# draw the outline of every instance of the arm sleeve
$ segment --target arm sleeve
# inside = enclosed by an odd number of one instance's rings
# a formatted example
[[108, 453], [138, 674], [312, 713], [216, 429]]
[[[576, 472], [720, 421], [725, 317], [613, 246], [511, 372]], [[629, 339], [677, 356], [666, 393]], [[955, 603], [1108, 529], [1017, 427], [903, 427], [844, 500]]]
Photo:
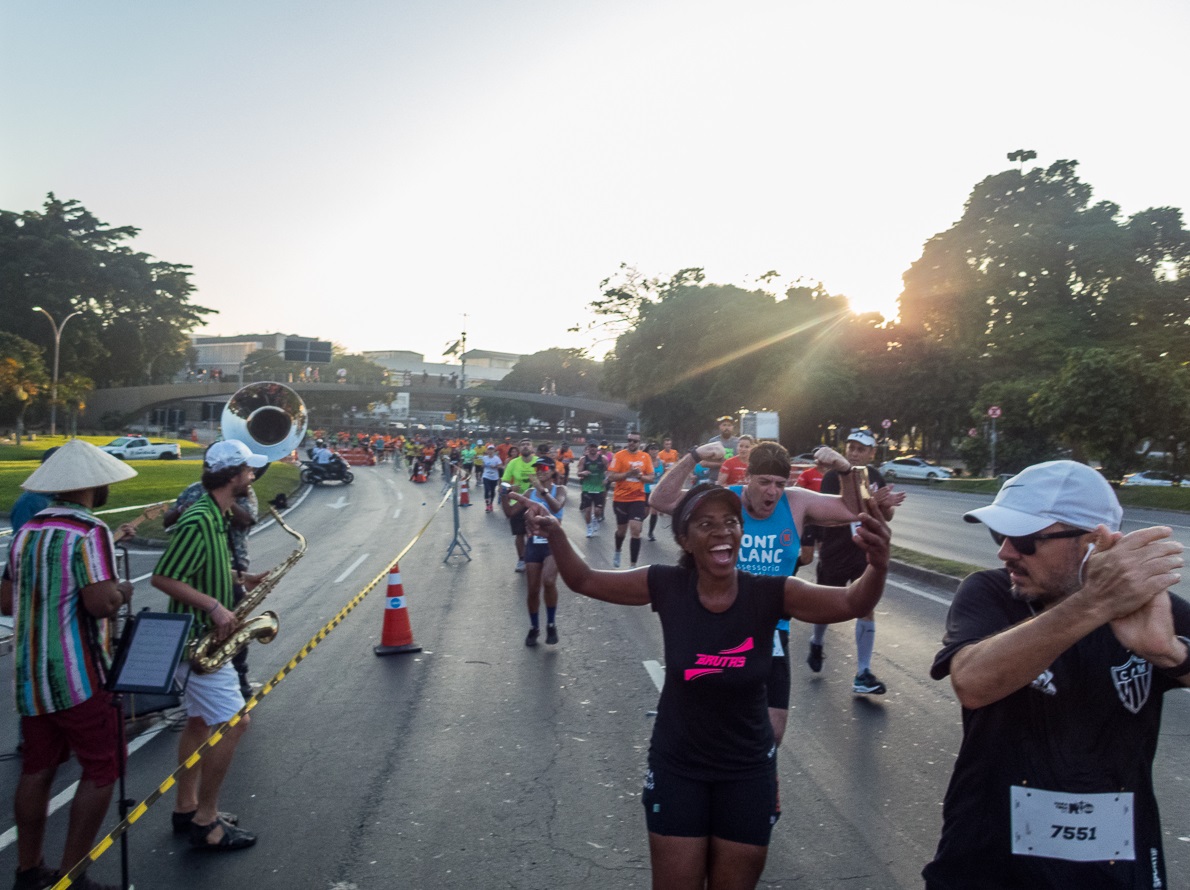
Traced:
[[76, 582], [79, 588], [103, 581], [118, 580], [118, 574], [116, 570], [114, 547], [109, 529], [105, 526], [98, 525], [79, 540], [77, 553], [80, 558], [75, 561], [76, 571]]

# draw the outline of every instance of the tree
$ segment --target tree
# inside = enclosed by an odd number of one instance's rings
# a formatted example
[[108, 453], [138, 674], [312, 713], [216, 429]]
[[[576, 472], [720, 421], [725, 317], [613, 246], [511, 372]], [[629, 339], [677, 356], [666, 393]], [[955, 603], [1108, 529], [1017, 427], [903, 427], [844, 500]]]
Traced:
[[24, 427], [24, 415], [36, 396], [44, 390], [48, 391], [49, 378], [42, 355], [42, 350], [33, 343], [0, 330], [0, 418], [5, 423], [14, 422], [16, 445], [20, 445]]
[[1078, 178], [1076, 161], [1057, 161], [1046, 169], [1009, 170], [988, 177], [975, 187], [957, 224], [927, 241], [921, 257], [904, 276], [905, 287], [900, 304], [903, 329], [949, 345], [980, 365], [979, 376], [1006, 379], [1020, 375], [1045, 376], [1060, 369], [1069, 348], [1131, 349], [1150, 357], [1181, 348], [1190, 314], [1190, 233], [1183, 227], [1180, 210], [1153, 208], [1122, 222], [1117, 206], [1107, 201], [1091, 205], [1092, 188]]
[[1059, 373], [1040, 387], [1032, 402], [1033, 420], [1053, 427], [1075, 451], [1076, 458], [1086, 455], [1099, 458], [1111, 478], [1119, 478], [1136, 463], [1138, 446], [1146, 437], [1168, 442], [1171, 435], [1185, 429], [1188, 372], [1184, 366], [1177, 366], [1169, 361], [1147, 361], [1134, 353], [1093, 348], [1071, 351]]
[[713, 427], [713, 417], [743, 408], [788, 410], [791, 392], [804, 399], [814, 393], [804, 387], [808, 370], [821, 361], [833, 361], [836, 356], [833, 345], [846, 316], [845, 299], [829, 295], [821, 285], [796, 285], [780, 300], [764, 290], [745, 290], [734, 285], [706, 284], [701, 276], [684, 269], [656, 291], [657, 299], [640, 302], [634, 324], [619, 337], [606, 363], [604, 390], [639, 409], [645, 429], [658, 434], [669, 433], [683, 441], [692, 441]]
[[167, 380], [184, 366], [189, 332], [214, 311], [190, 303], [193, 287], [188, 266], [159, 261], [128, 246], [140, 231], [132, 226], [112, 227], [100, 221], [77, 201], [61, 201], [50, 193], [41, 212], [0, 211], [0, 291], [5, 294], [6, 313], [0, 319], [0, 328], [37, 344], [53, 348], [53, 332], [48, 322], [32, 308], [40, 305], [59, 321], [75, 310], [84, 311], [62, 330], [61, 365], [65, 370], [90, 377], [103, 386], [128, 385]]

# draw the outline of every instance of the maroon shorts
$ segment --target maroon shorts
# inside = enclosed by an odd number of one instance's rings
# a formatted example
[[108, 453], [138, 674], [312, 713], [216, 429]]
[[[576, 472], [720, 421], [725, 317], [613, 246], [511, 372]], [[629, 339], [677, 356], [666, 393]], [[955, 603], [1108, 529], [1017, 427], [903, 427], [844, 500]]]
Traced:
[[21, 727], [24, 738], [22, 768], [23, 774], [35, 774], [65, 763], [73, 751], [82, 768], [82, 780], [89, 780], [97, 787], [110, 786], [118, 777], [118, 715], [108, 692], [101, 691], [83, 703], [63, 711], [42, 715], [21, 717]]

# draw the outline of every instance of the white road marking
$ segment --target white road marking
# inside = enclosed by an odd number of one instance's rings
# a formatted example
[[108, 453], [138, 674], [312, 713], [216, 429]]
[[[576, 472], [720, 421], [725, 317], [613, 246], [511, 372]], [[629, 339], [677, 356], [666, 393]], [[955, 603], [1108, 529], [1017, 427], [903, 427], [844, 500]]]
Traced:
[[341, 510], [350, 504], [345, 497], [341, 495], [335, 503], [325, 505], [329, 508], [339, 510]]
[[664, 683], [664, 668], [655, 660], [645, 660], [643, 664], [650, 677], [653, 681], [658, 691], [661, 691]]
[[337, 578], [335, 579], [333, 583], [339, 583], [346, 579], [355, 569], [367, 559], [370, 554], [365, 553], [361, 556]]
[[395, 511], [393, 515], [393, 519], [398, 519], [401, 514], [402, 510], [399, 506]]
[[886, 585], [891, 586], [915, 595], [949, 607], [952, 601], [950, 599], [939, 596], [901, 582], [886, 579]]
[[[169, 721], [162, 720], [150, 729], [139, 735], [127, 744], [127, 753], [129, 757], [169, 727]], [[78, 784], [76, 780], [51, 800], [48, 811], [49, 816], [53, 814], [64, 806], [72, 802]], [[17, 834], [15, 825], [0, 835], [0, 852], [15, 842]]]

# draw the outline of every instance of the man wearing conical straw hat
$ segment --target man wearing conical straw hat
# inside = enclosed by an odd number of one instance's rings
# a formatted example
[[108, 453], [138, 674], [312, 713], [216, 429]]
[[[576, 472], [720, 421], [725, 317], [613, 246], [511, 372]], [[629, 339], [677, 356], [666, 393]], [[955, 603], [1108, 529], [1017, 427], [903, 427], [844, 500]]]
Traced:
[[[92, 511], [106, 504], [110, 485], [137, 476], [136, 470], [94, 446], [76, 438], [60, 448], [21, 485], [27, 491], [52, 493], [51, 505], [31, 518], [14, 537], [10, 557], [12, 582], [0, 592], [0, 612], [15, 613], [16, 658], [15, 687], [24, 741], [22, 771], [15, 795], [18, 859], [15, 887], [22, 890], [53, 886], [59, 873], [44, 866], [42, 850], [52, 783], [57, 769], [73, 752], [83, 769], [71, 809], [61, 868], [64, 872], [89, 853], [106, 814], [118, 774], [119, 716], [104, 685], [109, 663], [101, 641], [100, 619], [112, 617], [132, 598], [132, 584], [119, 580], [111, 531]], [[105, 887], [84, 874], [73, 885], [85, 890]]]

